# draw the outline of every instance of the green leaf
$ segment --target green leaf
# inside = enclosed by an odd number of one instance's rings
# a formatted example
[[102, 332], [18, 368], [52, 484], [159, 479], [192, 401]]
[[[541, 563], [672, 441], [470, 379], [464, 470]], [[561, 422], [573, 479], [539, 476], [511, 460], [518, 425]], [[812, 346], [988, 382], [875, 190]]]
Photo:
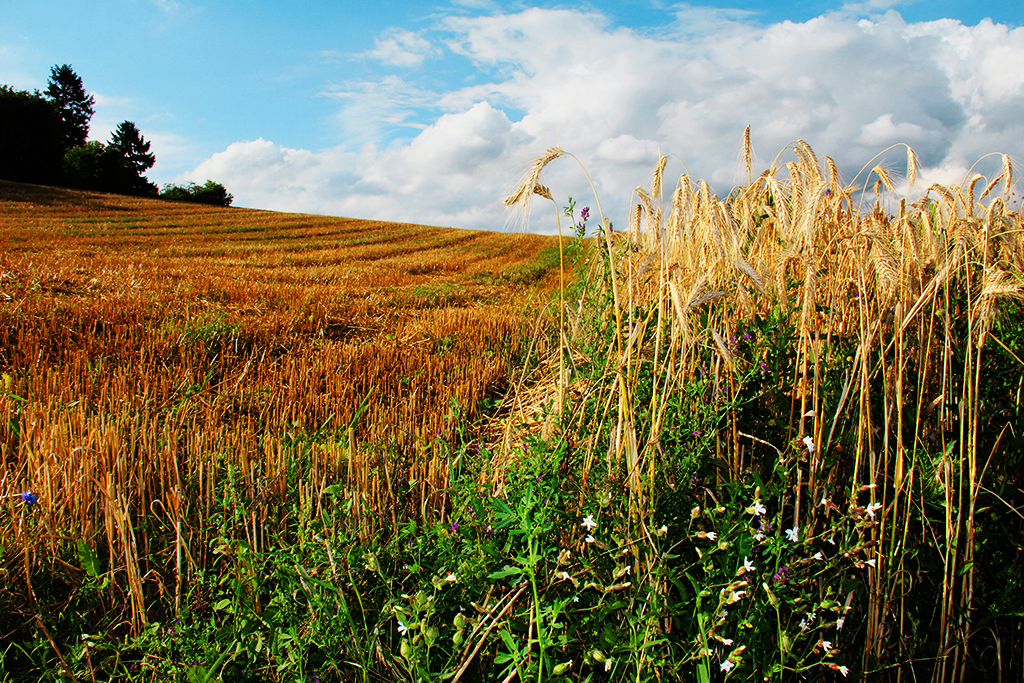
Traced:
[[98, 556], [94, 549], [86, 543], [84, 539], [79, 538], [77, 542], [77, 553], [82, 567], [91, 578], [98, 578], [102, 572], [101, 571], [100, 561]]
[[517, 656], [519, 651], [518, 647], [510, 632], [505, 628], [498, 633], [512, 656]]
[[488, 579], [501, 579], [510, 576], [522, 574], [524, 570], [520, 567], [513, 567], [506, 564], [502, 569], [488, 575]]

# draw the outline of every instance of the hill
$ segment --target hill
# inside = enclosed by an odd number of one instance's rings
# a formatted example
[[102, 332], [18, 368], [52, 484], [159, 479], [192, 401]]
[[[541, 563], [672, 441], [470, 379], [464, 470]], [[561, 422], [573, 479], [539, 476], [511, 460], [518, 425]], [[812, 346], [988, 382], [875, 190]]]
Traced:
[[[323, 485], [342, 469], [384, 467], [397, 480], [425, 481], [416, 454], [430, 451], [479, 414], [488, 399], [500, 395], [517, 360], [528, 309], [557, 278], [557, 243], [550, 238], [190, 204], [0, 182], [0, 374], [0, 481], [28, 481], [46, 501], [52, 528], [81, 528], [88, 539], [115, 514], [144, 514], [155, 501], [167, 501], [187, 490], [200, 501], [218, 496], [220, 479], [235, 472], [253, 497], [280, 493], [298, 481]], [[105, 495], [120, 490], [117, 503]]]
[[[395, 438], [405, 443], [447, 430], [442, 416], [453, 399], [474, 414], [482, 398], [503, 384], [530, 298], [547, 288], [557, 266], [557, 243], [548, 237], [465, 231], [447, 228], [199, 205], [0, 182], [0, 294], [4, 327], [4, 373], [45, 406], [48, 397], [82, 404], [111, 418], [129, 404], [170, 407], [190, 392], [190, 412], [201, 411], [204, 424], [240, 429], [254, 438], [283, 425], [307, 431], [348, 426], [364, 398], [372, 398], [358, 426], [361, 436], [374, 440]], [[238, 403], [232, 416], [214, 408], [224, 401]], [[122, 381], [130, 396], [110, 387]], [[45, 376], [48, 388], [35, 387]]]

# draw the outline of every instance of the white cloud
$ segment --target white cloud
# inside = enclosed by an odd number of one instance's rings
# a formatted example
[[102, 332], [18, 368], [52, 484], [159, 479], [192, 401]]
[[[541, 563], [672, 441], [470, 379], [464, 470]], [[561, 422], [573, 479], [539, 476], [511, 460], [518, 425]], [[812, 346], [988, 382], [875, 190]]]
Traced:
[[[500, 204], [521, 170], [543, 149], [559, 144], [577, 156], [596, 180], [604, 208], [616, 222], [624, 222], [631, 189], [642, 182], [659, 152], [677, 154], [692, 176], [705, 178], [723, 195], [740, 179], [740, 138], [749, 123], [758, 157], [767, 161], [796, 138], [808, 141], [819, 154], [832, 156], [849, 178], [885, 146], [901, 141], [913, 145], [922, 163], [921, 178], [951, 178], [988, 152], [1024, 153], [1024, 31], [985, 21], [971, 28], [953, 20], [908, 24], [895, 12], [863, 14], [890, 8], [891, 1], [867, 2], [807, 21], [755, 26], [744, 13], [679, 9], [674, 23], [651, 35], [613, 26], [601, 13], [531, 8], [515, 14], [444, 18], [428, 32], [390, 31], [379, 38], [370, 56], [396, 67], [416, 66], [445, 48], [447, 59], [460, 60], [472, 72], [466, 80], [441, 92], [423, 82], [384, 73], [378, 79], [333, 87], [347, 141], [337, 148], [319, 151], [292, 150], [261, 140], [233, 144], [188, 174], [200, 182], [208, 176], [226, 184], [242, 205], [490, 229], [502, 227]], [[556, 195], [590, 203], [587, 181], [572, 160], [559, 160], [546, 169], [544, 181]], [[553, 231], [553, 207], [545, 217], [535, 212], [534, 231]]]
[[421, 65], [425, 59], [440, 55], [440, 50], [423, 37], [410, 31], [393, 29], [375, 40], [375, 49], [363, 54], [368, 57], [378, 60], [388, 65], [404, 67], [413, 67]]
[[613, 138], [608, 138], [600, 141], [596, 148], [595, 157], [601, 164], [642, 164], [650, 166], [656, 163], [661, 155], [656, 141], [646, 140], [639, 140], [630, 134], [624, 134]]

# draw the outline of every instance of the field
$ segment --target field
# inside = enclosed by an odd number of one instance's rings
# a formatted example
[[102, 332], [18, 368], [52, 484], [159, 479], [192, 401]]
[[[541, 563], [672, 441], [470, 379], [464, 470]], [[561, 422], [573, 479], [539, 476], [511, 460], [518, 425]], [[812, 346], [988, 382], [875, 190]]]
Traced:
[[[4, 572], [17, 571], [11, 543], [25, 544], [26, 562], [52, 563], [61, 544], [87, 538], [128, 569], [135, 589], [143, 591], [136, 541], [149, 541], [145, 530], [208, 511], [219, 480], [231, 467], [255, 496], [277, 496], [287, 487], [318, 489], [341, 473], [383, 466], [392, 478], [443, 488], [444, 473], [418, 470], [435, 461], [415, 455], [431, 451], [437, 438], [453, 438], [456, 419], [476, 419], [483, 404], [501, 398], [519, 354], [529, 308], [552, 282], [558, 251], [552, 239], [224, 208], [44, 188], [4, 182], [0, 184], [0, 313], [3, 319], [0, 478], [4, 490], [32, 489], [45, 503], [38, 533], [26, 543], [24, 528], [4, 538]], [[361, 489], [352, 510], [385, 510], [388, 492]], [[201, 532], [183, 540], [193, 562], [205, 567], [209, 545]], [[255, 535], [286, 527], [287, 519], [252, 520]], [[423, 489], [420, 494], [429, 509], [440, 494]], [[3, 606], [16, 614], [23, 606], [8, 594]], [[382, 454], [398, 452], [410, 457], [389, 463]]]
[[[585, 681], [836, 680], [1012, 680], [1024, 673], [1024, 524], [1024, 323], [1024, 230], [1010, 159], [998, 156], [995, 172], [902, 201], [882, 165], [843, 185], [832, 161], [798, 141], [769, 171], [721, 199], [703, 182], [683, 175], [667, 189], [663, 156], [648, 187], [636, 189], [629, 223], [615, 232], [597, 207], [564, 206], [562, 251], [558, 240], [162, 203], [0, 184], [2, 344], [0, 561], [8, 585], [0, 606], [14, 616], [0, 635], [0, 656], [12, 680]], [[556, 148], [539, 157], [508, 204], [554, 199], [540, 176], [567, 153]], [[907, 151], [907, 180], [916, 174], [916, 157]]]

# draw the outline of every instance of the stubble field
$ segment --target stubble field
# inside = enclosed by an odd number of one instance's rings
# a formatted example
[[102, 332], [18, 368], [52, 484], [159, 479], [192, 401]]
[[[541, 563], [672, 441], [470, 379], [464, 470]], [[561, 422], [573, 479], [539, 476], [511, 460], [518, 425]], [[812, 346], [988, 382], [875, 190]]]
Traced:
[[[515, 364], [530, 309], [556, 276], [558, 249], [551, 238], [176, 203], [0, 182], [0, 372], [0, 480], [4, 491], [32, 490], [45, 502], [39, 532], [28, 542], [14, 529], [7, 548], [25, 544], [25, 554], [3, 553], [4, 573], [40, 554], [53, 559], [68, 541], [96, 542], [125, 571], [139, 605], [144, 601], [146, 527], [176, 526], [212, 510], [219, 480], [230, 470], [254, 498], [281, 497], [288, 488], [311, 496], [342, 472], [364, 482], [370, 470], [396, 482], [410, 482], [423, 509], [442, 506], [447, 464], [433, 456], [433, 446], [503, 393]], [[369, 484], [349, 500], [355, 520], [369, 534], [383, 518], [396, 519], [391, 496]], [[248, 524], [254, 545], [290, 522], [286, 519], [251, 519]], [[206, 566], [207, 538], [182, 539], [197, 566]]]

